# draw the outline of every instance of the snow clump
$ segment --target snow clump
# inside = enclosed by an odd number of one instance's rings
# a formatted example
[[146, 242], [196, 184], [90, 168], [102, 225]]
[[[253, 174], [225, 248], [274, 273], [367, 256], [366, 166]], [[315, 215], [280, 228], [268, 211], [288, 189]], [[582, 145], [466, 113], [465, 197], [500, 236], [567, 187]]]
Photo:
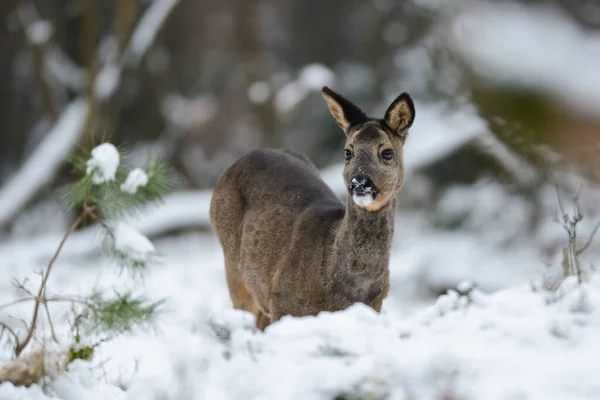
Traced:
[[136, 194], [139, 187], [143, 187], [147, 185], [149, 179], [146, 173], [140, 168], [136, 168], [129, 172], [125, 182], [120, 186], [121, 191], [126, 192], [132, 195]]
[[116, 172], [119, 165], [120, 159], [119, 153], [115, 146], [109, 143], [104, 143], [94, 148], [91, 153], [92, 157], [86, 163], [87, 167], [86, 172], [87, 175], [91, 175], [92, 181], [95, 184], [101, 184], [115, 179]]
[[114, 245], [115, 251], [137, 262], [147, 262], [151, 256], [155, 253], [155, 248], [151, 241], [145, 236], [127, 224], [120, 222], [113, 231]]

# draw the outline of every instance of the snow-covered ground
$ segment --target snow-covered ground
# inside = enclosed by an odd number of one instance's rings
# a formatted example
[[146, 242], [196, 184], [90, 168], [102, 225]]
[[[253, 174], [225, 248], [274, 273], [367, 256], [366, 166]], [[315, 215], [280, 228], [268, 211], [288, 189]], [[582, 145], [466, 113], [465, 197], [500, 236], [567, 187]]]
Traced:
[[[380, 316], [361, 304], [339, 313], [323, 313], [316, 317], [285, 318], [262, 333], [255, 330], [252, 315], [231, 309], [225, 282], [221, 249], [212, 233], [190, 233], [154, 242], [163, 262], [135, 285], [153, 298], [167, 298], [166, 308], [154, 331], [138, 331], [102, 345], [91, 363], [77, 362], [45, 388], [18, 388], [7, 383], [0, 385], [0, 400], [159, 399], [329, 399], [340, 398], [441, 399], [600, 399], [600, 381], [596, 378], [600, 362], [600, 275], [580, 286], [570, 279], [555, 293], [546, 292], [537, 283], [547, 274], [542, 253], [526, 238], [502, 247], [503, 236], [510, 237], [522, 216], [517, 203], [489, 186], [463, 194], [448, 193], [441, 208], [449, 216], [460, 208], [481, 204], [470, 218], [478, 221], [504, 203], [516, 212], [513, 219], [505, 218], [487, 236], [477, 229], [475, 221], [467, 224], [472, 228], [452, 233], [432, 228], [426, 216], [408, 212], [399, 212], [391, 262], [392, 288]], [[49, 283], [52, 293], [88, 293], [92, 287], [122, 287], [128, 285], [110, 261], [94, 254], [74, 253], [58, 260]], [[28, 277], [35, 283], [34, 271], [42, 266], [37, 259], [23, 256], [22, 249], [0, 246], [6, 279], [0, 279], [0, 305], [15, 298], [9, 277]], [[462, 280], [475, 281], [476, 289], [463, 297], [454, 291], [438, 298], [431, 290], [460, 286]], [[561, 239], [560, 226], [548, 225], [540, 237]], [[30, 311], [26, 306], [12, 309], [12, 315], [28, 318]], [[0, 349], [0, 366], [10, 358], [10, 348]]]

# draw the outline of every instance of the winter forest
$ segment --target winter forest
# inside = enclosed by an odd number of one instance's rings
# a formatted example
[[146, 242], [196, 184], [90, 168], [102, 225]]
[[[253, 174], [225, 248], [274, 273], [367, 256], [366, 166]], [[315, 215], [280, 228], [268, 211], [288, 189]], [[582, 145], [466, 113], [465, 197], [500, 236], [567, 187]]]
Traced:
[[[593, 0], [281, 0], [1, 0], [0, 9], [0, 400], [190, 400], [303, 399], [341, 400], [600, 399], [600, 168], [600, 3]], [[307, 156], [336, 196], [345, 204], [350, 192], [343, 176], [345, 137], [322, 94], [324, 85], [343, 95], [375, 118], [382, 118], [395, 98], [406, 91], [414, 101], [415, 117], [404, 146], [404, 186], [397, 193], [389, 263], [389, 291], [379, 312], [359, 301], [345, 309], [298, 317], [287, 315], [260, 331], [253, 313], [233, 308], [226, 279], [224, 253], [208, 214], [217, 179], [239, 158], [254, 148], [285, 148]]]

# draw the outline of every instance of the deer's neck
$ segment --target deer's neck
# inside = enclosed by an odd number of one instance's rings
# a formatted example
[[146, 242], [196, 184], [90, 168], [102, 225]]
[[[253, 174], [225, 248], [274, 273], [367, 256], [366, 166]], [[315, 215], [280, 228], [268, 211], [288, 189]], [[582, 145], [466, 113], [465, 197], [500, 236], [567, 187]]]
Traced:
[[379, 294], [378, 289], [388, 284], [389, 276], [389, 263], [390, 251], [393, 235], [395, 206], [396, 202], [395, 197], [382, 209], [377, 212], [368, 212], [357, 209], [349, 195], [345, 215], [341, 222], [335, 238], [329, 273], [330, 293], [337, 303], [346, 301], [352, 303], [360, 301], [368, 304]]

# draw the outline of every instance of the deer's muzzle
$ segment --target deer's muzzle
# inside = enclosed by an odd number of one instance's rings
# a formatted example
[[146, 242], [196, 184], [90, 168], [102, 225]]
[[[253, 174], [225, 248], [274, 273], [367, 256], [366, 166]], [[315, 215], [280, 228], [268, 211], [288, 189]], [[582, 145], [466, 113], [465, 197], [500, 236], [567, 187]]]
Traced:
[[378, 192], [377, 188], [369, 177], [365, 175], [357, 175], [351, 179], [348, 189], [351, 195], [356, 196], [366, 196], [368, 195], [374, 198]]

